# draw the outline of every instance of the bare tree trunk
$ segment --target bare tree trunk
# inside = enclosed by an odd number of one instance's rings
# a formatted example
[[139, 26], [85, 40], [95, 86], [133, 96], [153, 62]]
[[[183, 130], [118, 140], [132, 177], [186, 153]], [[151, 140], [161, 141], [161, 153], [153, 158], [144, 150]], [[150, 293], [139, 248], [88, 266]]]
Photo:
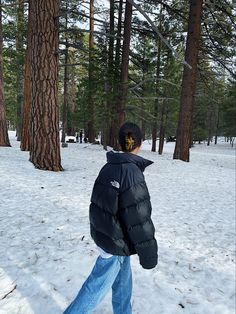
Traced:
[[[118, 15], [117, 30], [117, 34], [115, 52], [115, 57], [113, 71], [114, 69], [114, 84], [113, 93], [114, 97], [113, 104], [111, 104], [110, 108], [112, 109], [110, 110], [111, 120], [108, 129], [109, 131], [108, 144], [112, 147], [117, 150], [119, 149], [118, 139], [117, 135], [120, 124], [117, 118], [117, 115], [119, 111], [117, 107], [118, 99], [120, 91], [119, 89], [120, 79], [121, 74], [120, 73], [121, 66], [120, 63], [121, 41], [122, 23], [123, 4], [123, 0], [119, 0]], [[112, 6], [111, 9], [113, 10]]]
[[147, 140], [146, 139], [146, 123], [144, 119], [141, 119], [141, 129], [143, 137], [143, 141]]
[[120, 76], [120, 70], [119, 72], [120, 66], [120, 57], [121, 43], [121, 39], [122, 21], [122, 16], [123, 4], [123, 0], [120, 0], [119, 2], [118, 17], [117, 34], [116, 44], [115, 61], [115, 77], [117, 81], [119, 80]]
[[164, 146], [165, 133], [167, 121], [167, 111], [164, 103], [162, 103], [161, 113], [160, 130], [159, 139], [159, 143], [158, 154], [161, 155], [162, 155]]
[[[103, 146], [106, 151], [107, 149], [107, 145], [111, 145], [111, 142], [109, 140], [109, 130], [111, 126], [111, 125], [115, 123], [115, 120], [113, 119], [114, 115], [114, 102], [112, 98], [113, 98], [114, 94], [114, 38], [112, 35], [109, 39], [108, 61], [107, 81], [105, 84], [105, 92], [107, 96], [106, 98], [105, 105], [105, 113], [104, 118], [108, 122], [104, 124], [103, 133]], [[113, 35], [115, 34], [115, 28], [114, 30], [115, 25], [114, 20], [114, 0], [110, 0], [110, 34]]]
[[153, 123], [152, 124], [152, 146], [151, 150], [152, 152], [156, 152], [156, 148], [157, 134], [157, 122], [158, 108], [158, 104], [156, 99], [155, 101], [154, 110], [154, 114], [153, 114], [155, 118], [154, 119]]
[[[65, 139], [68, 132], [68, 80], [69, 82], [68, 72], [69, 70], [67, 66], [65, 66], [64, 71], [64, 84], [63, 101], [62, 120], [62, 131], [61, 142], [64, 143], [65, 143]], [[66, 38], [65, 56], [65, 64], [68, 64], [68, 43], [67, 45], [68, 40]]]
[[[69, 76], [68, 96], [68, 103], [69, 101], [68, 108], [68, 135], [70, 135], [74, 136], [78, 128], [74, 120], [74, 116], [77, 111], [77, 95], [78, 91], [77, 82], [77, 78], [76, 74], [75, 67], [69, 67], [69, 73], [68, 78]], [[72, 64], [76, 63], [77, 58], [76, 60], [75, 51], [77, 50], [69, 50], [68, 52], [69, 64]]]
[[17, 134], [17, 141], [21, 141], [22, 127], [22, 118], [23, 96], [23, 49], [24, 51], [23, 45], [23, 41], [24, 13], [24, 4], [23, 2], [19, 2], [17, 10], [17, 25], [16, 46], [17, 62], [16, 75], [16, 85], [17, 97], [16, 101], [17, 105], [17, 116], [16, 126]]
[[[153, 114], [154, 116], [152, 124], [152, 147], [151, 151], [154, 152], [156, 152], [157, 131], [158, 129], [157, 121], [158, 117], [158, 102], [159, 102], [158, 98], [156, 98], [154, 104], [154, 110]], [[160, 93], [160, 89], [159, 87], [160, 81], [159, 81], [161, 69], [160, 62], [161, 64], [161, 56], [162, 44], [160, 38], [158, 38], [157, 45], [157, 49], [158, 49], [157, 53], [156, 74], [156, 96], [158, 97]], [[162, 24], [162, 5], [160, 6], [159, 21], [159, 26], [161, 30]]]
[[31, 56], [31, 48], [32, 26], [33, 28], [32, 21], [32, 1], [34, 0], [29, 0], [28, 15], [28, 24], [27, 45], [25, 59], [25, 66], [24, 89], [23, 106], [22, 113], [22, 123], [21, 150], [24, 151], [30, 151], [30, 124], [31, 112], [32, 90], [32, 79]]
[[58, 90], [58, 66], [59, 34], [59, 0], [34, 0], [32, 3], [33, 18], [32, 51], [32, 111], [31, 144], [30, 161], [38, 168], [43, 170], [62, 171], [60, 152], [59, 127], [59, 107], [57, 98]]
[[188, 26], [187, 42], [186, 44], [185, 61], [192, 66], [191, 70], [186, 67], [184, 69], [182, 82], [181, 99], [180, 110], [177, 131], [177, 137], [174, 154], [174, 159], [179, 159], [188, 162], [189, 160], [189, 147], [191, 132], [191, 123], [192, 119], [193, 109], [194, 96], [196, 88], [197, 68], [199, 45], [201, 33], [201, 20], [203, 0], [190, 0], [190, 8]]
[[88, 126], [88, 142], [93, 143], [95, 139], [95, 135], [94, 116], [94, 99], [93, 95], [94, 91], [94, 64], [93, 66], [94, 59], [93, 61], [94, 55], [94, 0], [90, 0], [90, 23], [89, 44], [89, 89], [88, 110], [89, 117]]
[[[67, 66], [65, 66], [64, 71], [64, 88], [63, 99], [62, 126], [62, 132], [61, 141], [64, 145], [62, 146], [66, 148], [67, 144], [65, 146], [65, 140], [68, 130], [68, 96], [69, 70]], [[65, 47], [65, 61], [64, 59], [65, 64], [68, 64], [68, 41], [67, 34], [66, 32]], [[65, 20], [65, 29], [67, 32], [68, 22], [68, 15], [66, 11]], [[68, 3], [66, 0], [66, 9], [68, 9]]]
[[121, 77], [120, 88], [120, 97], [118, 103], [118, 112], [119, 116], [118, 120], [120, 125], [124, 123], [125, 119], [125, 108], [127, 100], [128, 88], [128, 75], [129, 59], [130, 45], [131, 33], [132, 11], [132, 5], [128, 2], [126, 2], [125, 14], [124, 29], [124, 37], [122, 53]]
[[3, 72], [3, 42], [2, 23], [2, 1], [0, 0], [0, 146], [11, 146], [9, 141], [7, 125], [6, 118], [5, 108], [4, 91]]
[[218, 107], [217, 110], [217, 120], [216, 124], [215, 139], [215, 146], [217, 144], [218, 136], [219, 129], [220, 115], [220, 111]]

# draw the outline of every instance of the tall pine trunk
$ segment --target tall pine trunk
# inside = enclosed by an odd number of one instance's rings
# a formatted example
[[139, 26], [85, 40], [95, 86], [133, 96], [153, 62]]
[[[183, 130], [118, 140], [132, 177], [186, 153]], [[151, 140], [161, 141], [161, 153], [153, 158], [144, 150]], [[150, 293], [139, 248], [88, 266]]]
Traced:
[[32, 92], [32, 81], [31, 54], [31, 50], [32, 26], [33, 28], [32, 21], [32, 1], [34, 0], [29, 0], [28, 15], [28, 20], [27, 45], [25, 57], [25, 65], [24, 88], [23, 106], [22, 113], [22, 123], [21, 146], [21, 150], [24, 151], [30, 151], [30, 124], [31, 114]]
[[24, 50], [23, 45], [24, 35], [23, 37], [24, 27], [24, 2], [19, 2], [17, 10], [17, 24], [16, 45], [16, 53], [17, 57], [16, 64], [17, 62], [16, 75], [16, 85], [17, 97], [16, 101], [17, 107], [17, 118], [16, 122], [17, 138], [18, 141], [21, 141], [22, 129], [22, 118], [23, 96], [23, 56]]
[[33, 16], [32, 57], [32, 108], [31, 147], [30, 160], [38, 169], [57, 171], [63, 170], [61, 165], [59, 131], [59, 108], [57, 96], [58, 92], [58, 61], [59, 39], [59, 0], [34, 0], [32, 3]]
[[158, 154], [161, 155], [162, 155], [164, 146], [165, 135], [167, 120], [167, 110], [166, 108], [167, 104], [164, 104], [164, 100], [163, 100], [161, 108], [161, 115], [160, 124], [159, 141]]
[[95, 139], [95, 127], [94, 123], [95, 119], [94, 114], [95, 116], [94, 107], [94, 63], [94, 12], [94, 0], [90, 0], [90, 24], [89, 45], [89, 86], [88, 107], [88, 113], [89, 117], [88, 122], [88, 130], [87, 128], [88, 136], [88, 142], [93, 143]]
[[7, 125], [6, 118], [5, 105], [4, 96], [4, 92], [3, 73], [3, 41], [2, 22], [2, 1], [0, 0], [0, 146], [10, 146], [10, 142], [9, 141]]
[[[158, 125], [157, 121], [158, 117], [158, 109], [159, 101], [157, 97], [154, 102], [153, 115], [154, 117], [152, 123], [152, 146], [151, 150], [152, 152], [156, 152], [156, 145], [157, 137]], [[156, 75], [156, 96], [159, 97], [160, 92], [159, 89], [160, 81], [159, 83], [160, 73], [160, 68], [161, 50], [161, 42], [162, 41], [158, 40], [158, 52], [157, 56]]]
[[188, 26], [188, 30], [185, 57], [186, 62], [192, 66], [192, 69], [185, 67], [183, 73], [180, 107], [179, 117], [177, 131], [177, 137], [174, 154], [174, 159], [179, 159], [188, 162], [189, 160], [189, 145], [191, 136], [192, 128], [191, 130], [192, 121], [193, 107], [195, 90], [196, 90], [197, 69], [199, 46], [200, 39], [201, 33], [201, 20], [203, 0], [190, 0], [190, 8]]
[[[159, 102], [160, 88], [160, 84], [161, 66], [161, 61], [162, 43], [159, 37], [158, 39], [157, 44], [157, 50], [158, 48], [157, 54], [157, 58], [156, 63], [157, 61], [156, 68], [156, 98], [154, 103], [153, 114], [154, 117], [152, 123], [152, 146], [151, 150], [152, 152], [156, 152], [156, 146], [158, 126], [158, 112]], [[162, 28], [162, 5], [160, 5], [159, 21], [159, 25], [160, 31]]]
[[123, 0], [119, 0], [118, 13], [117, 31], [115, 51], [114, 70], [114, 86], [113, 93], [114, 97], [113, 102], [111, 105], [111, 123], [110, 123], [108, 131], [109, 135], [108, 141], [109, 145], [115, 149], [119, 150], [118, 139], [118, 131], [119, 125], [120, 127], [119, 121], [117, 118], [118, 111], [119, 111], [117, 107], [118, 99], [120, 91], [119, 86], [120, 82], [121, 70], [121, 66], [120, 62], [121, 58], [120, 52], [121, 54], [121, 45], [122, 27], [123, 5]]
[[122, 53], [121, 75], [120, 88], [120, 97], [118, 103], [118, 120], [120, 125], [124, 123], [125, 119], [125, 109], [127, 100], [128, 92], [128, 77], [129, 59], [130, 45], [131, 33], [132, 11], [132, 4], [130, 4], [127, 0], [126, 5], [125, 11], [124, 30], [124, 37]]
[[[119, 2], [118, 15], [117, 34], [116, 44], [115, 51], [115, 59], [114, 64], [115, 62], [114, 70], [114, 74], [116, 83], [118, 83], [120, 79], [120, 58], [121, 44], [121, 40], [122, 22], [123, 2], [123, 0], [120, 0]], [[117, 90], [116, 91], [117, 93]]]
[[109, 132], [111, 128], [114, 123], [113, 119], [114, 113], [114, 101], [113, 103], [114, 95], [114, 43], [115, 25], [114, 12], [115, 8], [114, 4], [114, 0], [110, 0], [110, 20], [109, 31], [112, 36], [109, 37], [108, 61], [108, 65], [106, 82], [104, 88], [106, 95], [106, 100], [104, 103], [105, 110], [104, 119], [108, 122], [104, 124], [103, 129], [103, 146], [106, 151], [107, 149], [107, 145], [113, 146], [109, 140]]
[[[67, 65], [68, 63], [68, 39], [67, 35], [68, 21], [68, 14], [66, 11], [65, 19], [65, 30], [66, 34], [65, 45], [65, 54], [64, 65], [65, 63], [64, 72], [64, 82], [63, 101], [62, 120], [62, 133], [61, 142], [64, 143], [65, 143], [65, 139], [68, 132], [68, 94], [69, 74], [69, 70]], [[66, 0], [66, 10], [68, 9], [68, 3]]]
[[[69, 73], [68, 74], [69, 83], [68, 86], [68, 97], [68, 124], [67, 129], [68, 127], [68, 135], [72, 135], [73, 136], [75, 135], [78, 128], [77, 125], [76, 127], [77, 122], [75, 122], [74, 116], [77, 111], [77, 92], [78, 94], [77, 79], [76, 71], [75, 67], [72, 67], [68, 66]], [[77, 59], [75, 53], [76, 49], [72, 50], [73, 49], [69, 49], [68, 52], [68, 60], [69, 64], [73, 64], [76, 63]]]

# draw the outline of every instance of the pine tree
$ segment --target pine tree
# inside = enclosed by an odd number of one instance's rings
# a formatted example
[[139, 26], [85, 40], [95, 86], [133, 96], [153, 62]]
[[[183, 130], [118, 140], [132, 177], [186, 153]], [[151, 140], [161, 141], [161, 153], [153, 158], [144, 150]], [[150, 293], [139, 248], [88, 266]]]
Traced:
[[185, 161], [189, 161], [189, 148], [192, 136], [192, 117], [193, 109], [194, 95], [196, 88], [197, 68], [200, 37], [201, 27], [201, 22], [202, 8], [203, 0], [190, 0], [190, 6], [187, 39], [185, 57], [186, 61], [191, 65], [192, 69], [185, 67], [184, 69], [182, 83], [181, 100], [179, 118], [177, 132], [177, 137], [174, 154], [174, 159], [179, 159]]
[[59, 0], [34, 0], [32, 3], [32, 14], [33, 18], [32, 23], [33, 27], [32, 36], [32, 109], [31, 144], [30, 160], [38, 169], [47, 170], [58, 171], [62, 170], [60, 154], [59, 129], [59, 108], [57, 99], [58, 67], [59, 33]]
[[0, 146], [10, 146], [10, 144], [8, 134], [6, 116], [5, 110], [4, 91], [3, 72], [3, 41], [2, 22], [2, 1], [0, 0]]
[[25, 54], [25, 63], [24, 84], [24, 88], [23, 92], [24, 94], [23, 98], [22, 119], [21, 150], [24, 151], [30, 151], [30, 131], [31, 115], [32, 93], [32, 71], [31, 62], [32, 58], [31, 53], [31, 47], [32, 41], [31, 43], [33, 25], [32, 24], [32, 1], [34, 0], [29, 0], [28, 9], [28, 23], [27, 42], [27, 46]]

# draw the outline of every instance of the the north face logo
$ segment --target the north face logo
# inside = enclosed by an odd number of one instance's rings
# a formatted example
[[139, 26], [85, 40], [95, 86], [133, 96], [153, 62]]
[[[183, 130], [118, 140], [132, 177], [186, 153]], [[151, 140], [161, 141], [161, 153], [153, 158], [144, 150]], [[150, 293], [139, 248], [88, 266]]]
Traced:
[[114, 180], [115, 181], [112, 181], [110, 182], [112, 186], [119, 189], [120, 187], [120, 186], [119, 182], [118, 182]]

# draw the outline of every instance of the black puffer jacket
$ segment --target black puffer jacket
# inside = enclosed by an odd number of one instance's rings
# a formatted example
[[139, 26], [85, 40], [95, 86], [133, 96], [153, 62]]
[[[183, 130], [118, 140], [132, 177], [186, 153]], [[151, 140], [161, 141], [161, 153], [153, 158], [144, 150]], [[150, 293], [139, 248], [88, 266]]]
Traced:
[[153, 162], [131, 153], [118, 153], [110, 152], [106, 154], [108, 162], [101, 170], [95, 182], [91, 198], [90, 213], [90, 221], [91, 235], [97, 245], [106, 252], [115, 255], [127, 255], [138, 254], [142, 267], [147, 269], [154, 268], [157, 263], [157, 245], [154, 234], [155, 229], [151, 219], [151, 206], [149, 193], [145, 181], [143, 173], [144, 169]]

